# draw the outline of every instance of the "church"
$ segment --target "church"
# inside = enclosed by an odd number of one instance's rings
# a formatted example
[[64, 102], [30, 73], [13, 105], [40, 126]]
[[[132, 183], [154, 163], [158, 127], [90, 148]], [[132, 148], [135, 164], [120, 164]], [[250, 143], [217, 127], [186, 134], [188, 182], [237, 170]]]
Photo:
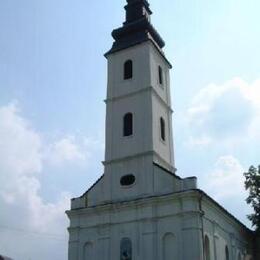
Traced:
[[112, 47], [105, 55], [108, 65], [108, 78], [106, 104], [106, 141], [105, 148], [104, 173], [96, 183], [80, 197], [71, 200], [71, 209], [66, 212], [70, 221], [69, 232], [69, 260], [206, 260], [258, 260], [254, 255], [254, 233], [198, 187], [196, 177], [182, 178], [176, 174], [173, 144], [171, 95], [170, 90], [170, 76], [169, 72], [172, 67], [163, 50], [165, 43], [151, 23], [152, 12], [149, 3], [145, 0], [128, 0], [125, 7], [126, 17], [122, 26], [112, 32], [114, 42]]

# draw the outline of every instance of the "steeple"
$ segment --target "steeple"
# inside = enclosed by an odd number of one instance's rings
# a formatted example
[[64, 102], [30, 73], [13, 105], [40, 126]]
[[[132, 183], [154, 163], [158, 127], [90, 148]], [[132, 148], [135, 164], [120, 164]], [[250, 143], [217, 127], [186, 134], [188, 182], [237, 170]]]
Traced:
[[127, 5], [125, 6], [126, 14], [126, 19], [122, 27], [116, 29], [112, 32], [112, 36], [115, 40], [112, 47], [110, 51], [105, 54], [105, 56], [115, 52], [141, 43], [147, 41], [151, 40], [160, 52], [165, 45], [165, 43], [159, 34], [152, 25], [150, 17], [152, 13], [149, 3], [145, 0], [127, 0]]
[[152, 12], [149, 7], [149, 3], [145, 0], [127, 0], [128, 4], [125, 6], [126, 14], [126, 20], [125, 24], [130, 23], [136, 21], [145, 17], [149, 22], [150, 20], [150, 16], [152, 13]]
[[104, 168], [104, 177], [106, 181], [106, 194], [104, 194], [108, 201], [150, 196], [164, 188], [159, 185], [163, 185], [156, 168], [156, 164], [174, 174], [175, 170], [172, 125], [172, 114], [170, 92], [170, 73], [171, 66], [163, 53], [164, 42], [152, 25], [150, 19], [152, 12], [146, 0], [127, 0], [126, 11], [126, 17], [122, 27], [113, 31], [112, 35], [115, 40], [112, 49], [107, 53], [108, 69], [106, 108], [106, 139]]

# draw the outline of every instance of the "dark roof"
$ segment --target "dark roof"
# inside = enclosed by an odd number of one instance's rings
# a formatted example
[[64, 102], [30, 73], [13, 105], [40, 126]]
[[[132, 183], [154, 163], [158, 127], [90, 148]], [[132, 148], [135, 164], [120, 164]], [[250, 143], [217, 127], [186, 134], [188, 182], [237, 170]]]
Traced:
[[152, 41], [161, 53], [161, 49], [165, 46], [165, 43], [159, 34], [153, 26], [150, 21], [150, 16], [153, 12], [150, 10], [149, 3], [145, 0], [127, 0], [127, 5], [125, 6], [126, 14], [126, 20], [123, 24], [123, 26], [117, 29], [113, 30], [112, 36], [115, 40], [112, 47], [105, 55], [105, 56], [112, 53], [116, 52], [120, 50], [128, 48], [146, 41]]
[[1, 255], [0, 256], [0, 260], [13, 260], [11, 258]]
[[159, 34], [148, 20], [144, 17], [140, 19], [129, 24], [124, 24], [124, 26], [113, 31], [112, 35], [115, 41], [114, 42], [112, 48], [107, 54], [109, 54], [143, 42], [150, 40], [151, 37], [157, 45], [161, 48], [162, 48], [166, 45], [165, 44], [163, 40], [160, 36]]

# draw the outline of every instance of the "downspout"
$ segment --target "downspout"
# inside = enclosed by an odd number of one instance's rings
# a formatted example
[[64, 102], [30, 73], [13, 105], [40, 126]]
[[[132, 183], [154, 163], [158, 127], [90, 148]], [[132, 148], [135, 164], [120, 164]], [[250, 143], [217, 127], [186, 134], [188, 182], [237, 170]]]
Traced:
[[201, 232], [202, 242], [203, 256], [203, 260], [205, 260], [205, 246], [204, 231], [204, 226], [203, 217], [205, 214], [205, 213], [202, 209], [202, 205], [203, 193], [200, 193], [199, 204], [200, 215], [201, 223]]

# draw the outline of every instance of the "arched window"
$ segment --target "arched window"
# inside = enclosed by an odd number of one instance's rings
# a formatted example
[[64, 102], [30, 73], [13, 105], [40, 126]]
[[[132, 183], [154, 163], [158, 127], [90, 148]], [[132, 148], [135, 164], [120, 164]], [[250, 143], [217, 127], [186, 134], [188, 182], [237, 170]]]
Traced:
[[163, 238], [163, 245], [162, 250], [163, 256], [163, 260], [172, 260], [179, 259], [178, 250], [178, 243], [177, 243], [175, 235], [172, 233], [166, 233]]
[[128, 238], [124, 238], [121, 240], [120, 247], [120, 260], [132, 260], [132, 243], [130, 239]]
[[229, 260], [229, 250], [227, 245], [225, 248], [225, 260]]
[[210, 260], [210, 242], [208, 237], [206, 234], [204, 241], [204, 246], [205, 254], [205, 258], [206, 260]]
[[163, 72], [161, 66], [158, 66], [158, 70], [159, 84], [161, 84], [162, 86], [163, 82]]
[[84, 259], [92, 259], [94, 255], [93, 252], [93, 243], [89, 242], [87, 242], [84, 247]]
[[126, 136], [131, 136], [133, 133], [133, 115], [132, 113], [128, 113], [126, 114], [125, 115], [123, 121], [123, 135]]
[[127, 60], [124, 65], [124, 77], [125, 81], [127, 79], [131, 79], [133, 76], [133, 64], [132, 60]]
[[165, 121], [161, 116], [160, 121], [160, 132], [161, 138], [164, 142], [166, 140], [165, 125]]

